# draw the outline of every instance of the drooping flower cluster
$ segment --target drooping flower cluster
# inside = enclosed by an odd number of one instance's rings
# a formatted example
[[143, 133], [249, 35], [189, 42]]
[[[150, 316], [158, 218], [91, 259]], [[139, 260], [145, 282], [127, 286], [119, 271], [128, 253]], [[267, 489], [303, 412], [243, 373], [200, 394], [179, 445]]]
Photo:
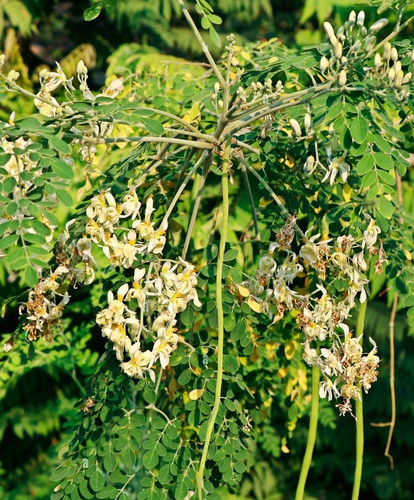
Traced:
[[[143, 218], [140, 214], [141, 204], [136, 194], [136, 190], [133, 186], [124, 196], [121, 204], [117, 204], [115, 199], [109, 191], [103, 192], [93, 198], [88, 207], [86, 213], [89, 219], [86, 228], [86, 232], [95, 243], [99, 244], [110, 261], [112, 265], [130, 268], [138, 256], [148, 253], [161, 254], [166, 241], [165, 234], [167, 227], [167, 221], [163, 221], [158, 228], [155, 228], [154, 223], [151, 219], [154, 211], [153, 198], [148, 198]], [[121, 226], [121, 221], [126, 218], [132, 221], [132, 227], [128, 229]]]
[[[257, 271], [256, 279], [243, 283], [244, 297], [249, 296], [248, 303], [252, 309], [265, 312], [273, 322], [280, 320], [287, 311], [294, 311], [297, 323], [304, 335], [304, 359], [309, 364], [318, 366], [324, 375], [324, 379], [321, 383], [321, 397], [343, 396], [343, 403], [340, 407], [341, 414], [350, 410], [350, 399], [358, 396], [361, 387], [367, 391], [376, 378], [379, 359], [374, 354], [375, 348], [368, 356], [364, 356], [358, 339], [353, 338], [344, 322], [348, 319], [358, 299], [361, 304], [367, 299], [366, 288], [368, 281], [364, 273], [367, 269], [366, 255], [378, 255], [376, 270], [381, 273], [386, 254], [377, 240], [381, 230], [368, 215], [367, 226], [360, 238], [356, 239], [351, 235], [339, 236], [336, 240], [320, 238], [320, 233], [310, 236], [307, 231], [298, 252], [292, 250], [292, 245], [297, 229], [295, 217], [290, 216], [284, 227], [277, 234], [276, 243], [271, 244], [268, 253], [260, 259]], [[303, 293], [303, 285], [307, 286], [314, 281], [315, 285], [307, 293]], [[323, 345], [320, 356], [312, 344]], [[338, 333], [338, 329], [342, 330], [343, 334]]]
[[29, 341], [35, 341], [39, 336], [46, 342], [52, 342], [54, 334], [54, 328], [62, 316], [65, 305], [69, 302], [70, 297], [68, 291], [69, 286], [75, 287], [92, 283], [95, 275], [95, 261], [91, 253], [92, 247], [92, 241], [87, 238], [81, 238], [77, 242], [73, 241], [67, 246], [66, 242], [69, 236], [67, 229], [60, 237], [57, 245], [55, 259], [58, 266], [48, 276], [41, 279], [29, 294], [28, 301], [21, 305], [19, 313], [26, 316], [23, 328]]
[[[143, 378], [148, 374], [153, 381], [155, 377], [153, 366], [158, 360], [162, 368], [166, 368], [171, 354], [175, 349], [179, 339], [176, 326], [178, 314], [185, 310], [189, 302], [193, 301], [196, 306], [200, 306], [196, 289], [197, 279], [194, 266], [181, 259], [177, 263], [167, 260], [149, 263], [144, 267], [135, 269], [133, 282], [124, 284], [119, 288], [115, 297], [112, 291], [108, 292], [108, 307], [98, 313], [96, 320], [102, 331], [102, 335], [108, 338], [113, 342], [118, 360], [123, 361], [120, 368], [131, 377]], [[143, 350], [141, 346], [152, 342], [152, 348]], [[129, 359], [124, 361], [126, 354]]]

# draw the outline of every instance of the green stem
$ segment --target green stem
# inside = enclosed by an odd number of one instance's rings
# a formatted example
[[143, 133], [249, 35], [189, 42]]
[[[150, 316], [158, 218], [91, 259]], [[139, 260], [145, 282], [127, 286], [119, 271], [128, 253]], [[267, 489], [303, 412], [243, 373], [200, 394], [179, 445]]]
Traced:
[[309, 426], [308, 437], [305, 454], [303, 460], [300, 475], [296, 492], [295, 500], [303, 500], [305, 488], [306, 481], [311, 464], [314, 447], [316, 439], [318, 419], [319, 395], [319, 387], [320, 371], [317, 366], [312, 366], [312, 393], [311, 412]]
[[222, 297], [222, 289], [223, 285], [222, 281], [224, 257], [228, 226], [229, 210], [229, 194], [228, 175], [231, 147], [230, 139], [226, 144], [223, 157], [222, 168], [222, 198], [223, 202], [222, 207], [222, 224], [218, 256], [217, 261], [216, 288], [216, 300], [218, 319], [217, 373], [214, 404], [208, 425], [202, 455], [200, 462], [197, 481], [198, 496], [199, 500], [203, 500], [203, 479], [205, 466], [212, 434], [220, 405], [221, 394], [223, 375], [223, 358], [224, 336], [224, 321]]
[[[364, 428], [363, 413], [362, 390], [360, 391], [360, 400], [356, 400], [355, 404], [356, 418], [356, 460], [354, 476], [354, 480], [352, 496], [352, 500], [359, 500], [360, 487], [361, 483], [363, 462], [364, 444]], [[367, 309], [367, 300], [361, 304], [357, 320], [356, 337], [358, 337], [363, 334], [366, 309]]]

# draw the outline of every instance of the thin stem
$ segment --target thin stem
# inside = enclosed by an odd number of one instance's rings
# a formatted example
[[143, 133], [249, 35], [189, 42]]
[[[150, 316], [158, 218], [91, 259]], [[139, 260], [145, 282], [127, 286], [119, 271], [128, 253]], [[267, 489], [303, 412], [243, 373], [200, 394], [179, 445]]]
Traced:
[[[360, 399], [357, 399], [355, 403], [356, 431], [356, 458], [353, 487], [352, 498], [351, 500], [358, 500], [360, 491], [363, 464], [364, 444], [364, 432], [363, 409], [362, 390], [360, 390]], [[367, 300], [361, 304], [357, 320], [356, 337], [363, 335], [365, 317], [367, 306]]]
[[175, 134], [176, 135], [184, 135], [206, 140], [206, 141], [216, 143], [217, 141], [212, 135], [201, 133], [197, 131], [192, 131], [182, 130], [170, 127], [164, 127], [165, 132], [171, 132]]
[[199, 159], [194, 166], [190, 171], [176, 192], [174, 197], [170, 204], [166, 213], [161, 223], [160, 227], [162, 227], [167, 221], [175, 207], [175, 206], [179, 199], [186, 186], [195, 172], [196, 172], [202, 162], [204, 161], [208, 154], [208, 151], [203, 151], [203, 152]]
[[[241, 164], [257, 178], [262, 185], [268, 192], [274, 200], [281, 208], [285, 215], [289, 215], [289, 213], [278, 196], [274, 192], [269, 185], [257, 171], [249, 165], [247, 161], [242, 157], [238, 155], [237, 159]], [[295, 227], [298, 232], [302, 237], [302, 238], [306, 238], [304, 233], [296, 224]]]
[[212, 142], [194, 141], [176, 138], [155, 136], [146, 136], [124, 137], [107, 138], [95, 137], [91, 137], [70, 133], [65, 133], [63, 137], [73, 139], [78, 139], [84, 142], [87, 142], [95, 144], [114, 144], [127, 142], [139, 142], [144, 143], [148, 142], [155, 143], [167, 143], [176, 144], [203, 149], [213, 149], [215, 145], [212, 138]]
[[228, 175], [230, 159], [231, 146], [231, 142], [229, 139], [226, 144], [223, 157], [222, 168], [222, 225], [217, 262], [216, 287], [216, 300], [218, 319], [217, 336], [218, 334], [217, 357], [217, 373], [214, 404], [208, 425], [201, 459], [197, 479], [197, 484], [199, 500], [203, 500], [203, 482], [204, 470], [208, 454], [210, 442], [220, 405], [221, 394], [223, 375], [223, 358], [224, 336], [224, 322], [222, 296], [223, 283], [222, 282], [224, 257], [227, 236], [229, 212], [229, 190]]
[[247, 172], [246, 167], [242, 162], [241, 164], [241, 168], [243, 180], [248, 197], [252, 215], [253, 219], [256, 236], [256, 239], [260, 239], [257, 215], [255, 207], [254, 200]]
[[167, 117], [179, 123], [180, 123], [188, 129], [194, 132], [198, 132], [198, 129], [183, 119], [171, 113], [161, 110], [153, 108], [145, 107], [140, 107], [135, 110], [138, 111], [150, 111], [156, 114]]
[[225, 81], [217, 65], [201, 35], [188, 10], [185, 5], [183, 0], [176, 0], [180, 6], [185, 17], [202, 49], [215, 74], [216, 74], [218, 80], [223, 87], [225, 87]]
[[309, 425], [308, 437], [305, 454], [303, 460], [298, 484], [296, 492], [295, 500], [303, 500], [306, 481], [311, 464], [314, 447], [316, 439], [318, 419], [319, 395], [319, 387], [320, 371], [317, 366], [312, 366], [312, 393], [311, 412]]
[[189, 223], [185, 240], [182, 252], [182, 259], [185, 260], [192, 236], [199, 208], [201, 201], [203, 189], [205, 185], [206, 179], [208, 172], [209, 162], [207, 158], [202, 173], [198, 178], [198, 181], [195, 187], [196, 196], [192, 210], [191, 218]]

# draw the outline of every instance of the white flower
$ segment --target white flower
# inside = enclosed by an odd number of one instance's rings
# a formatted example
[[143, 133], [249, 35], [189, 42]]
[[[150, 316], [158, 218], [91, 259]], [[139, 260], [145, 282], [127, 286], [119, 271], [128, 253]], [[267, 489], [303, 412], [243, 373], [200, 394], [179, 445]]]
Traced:
[[332, 186], [338, 173], [340, 173], [340, 177], [344, 182], [346, 181], [350, 171], [350, 165], [344, 161], [345, 159], [346, 153], [339, 157], [334, 158], [330, 163], [327, 171], [322, 181], [323, 182], [329, 179], [329, 182]]
[[327, 397], [329, 401], [331, 401], [334, 394], [335, 398], [337, 398], [340, 396], [340, 392], [336, 386], [336, 381], [334, 382], [328, 378], [325, 378], [324, 380], [320, 382], [319, 389], [319, 395], [322, 399]]

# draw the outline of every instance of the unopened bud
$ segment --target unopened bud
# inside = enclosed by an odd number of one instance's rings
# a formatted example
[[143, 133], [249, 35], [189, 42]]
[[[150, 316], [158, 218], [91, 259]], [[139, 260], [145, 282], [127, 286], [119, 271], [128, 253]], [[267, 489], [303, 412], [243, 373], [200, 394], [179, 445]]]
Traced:
[[356, 12], [353, 10], [349, 15], [349, 16], [348, 20], [351, 25], [354, 25], [356, 22]]
[[384, 18], [382, 18], [375, 22], [369, 29], [370, 32], [373, 33], [377, 32], [388, 24], [388, 20]]
[[374, 46], [376, 42], [376, 37], [373, 35], [372, 35], [365, 40], [364, 47], [366, 51], [370, 51]]
[[5, 54], [1, 54], [0, 57], [0, 68], [4, 65], [5, 61]]
[[365, 13], [364, 11], [360, 11], [358, 14], [356, 24], [358, 25], [356, 26], [362, 27], [364, 25], [365, 17]]
[[395, 79], [394, 81], [394, 85], [396, 88], [400, 88], [402, 84], [404, 76], [404, 75], [403, 71], [399, 71], [397, 72], [396, 73]]
[[412, 73], [410, 72], [408, 72], [404, 77], [402, 83], [405, 84], [406, 84], [410, 82], [412, 77]]
[[394, 47], [392, 47], [391, 52], [391, 58], [393, 61], [397, 61], [398, 59], [398, 52], [396, 48]]
[[308, 133], [309, 132], [312, 126], [312, 119], [310, 114], [308, 113], [306, 113], [304, 117], [304, 123], [305, 129]]
[[8, 73], [7, 77], [9, 80], [16, 81], [19, 77], [20, 76], [19, 72], [15, 71], [16, 70], [12, 70]]
[[379, 53], [376, 53], [374, 60], [374, 64], [377, 69], [379, 69], [382, 65], [382, 59]]
[[351, 49], [354, 52], [358, 52], [360, 50], [361, 46], [361, 41], [359, 40], [357, 40], [354, 44]]
[[348, 60], [346, 56], [342, 56], [341, 61], [342, 64], [345, 65], [347, 64]]
[[411, 62], [414, 62], [414, 49], [411, 53]]
[[13, 349], [14, 345], [14, 343], [12, 339], [9, 339], [4, 345], [4, 350], [6, 353]]
[[332, 46], [335, 47], [335, 46], [338, 42], [338, 41], [335, 35], [333, 34], [329, 39]]
[[315, 160], [314, 156], [310, 155], [307, 159], [304, 165], [304, 172], [308, 174], [310, 174], [314, 171], [315, 165]]
[[300, 137], [302, 134], [300, 126], [296, 119], [290, 119], [289, 122], [293, 130], [294, 135], [298, 137]]
[[221, 100], [218, 101], [218, 105], [221, 109], [223, 106], [223, 101]]
[[395, 70], [394, 68], [390, 68], [390, 70], [388, 72], [388, 77], [391, 83], [394, 81], [396, 75]]
[[396, 74], [400, 71], [402, 70], [402, 68], [401, 61], [396, 61], [394, 65], [394, 67]]
[[323, 56], [320, 61], [320, 68], [323, 74], [327, 69], [328, 69], [329, 65], [328, 59], [324, 56]]
[[345, 71], [344, 70], [340, 70], [342, 71], [339, 74], [339, 84], [342, 88], [346, 83], [347, 79], [347, 75]]
[[384, 45], [384, 47], [383, 56], [385, 60], [389, 60], [391, 56], [391, 50], [392, 48], [390, 43], [388, 42], [387, 41]]
[[220, 85], [219, 82], [215, 82], [214, 87], [214, 91], [217, 95], [220, 89]]
[[330, 37], [335, 36], [334, 33], [334, 31], [332, 25], [328, 22], [324, 22], [324, 28], [328, 38], [332, 38]]
[[335, 56], [337, 59], [341, 59], [342, 55], [342, 44], [339, 42], [337, 42], [335, 46], [335, 51], [334, 49]]
[[88, 72], [87, 68], [83, 60], [80, 60], [77, 64], [76, 70], [77, 74], [82, 74], [86, 76]]

